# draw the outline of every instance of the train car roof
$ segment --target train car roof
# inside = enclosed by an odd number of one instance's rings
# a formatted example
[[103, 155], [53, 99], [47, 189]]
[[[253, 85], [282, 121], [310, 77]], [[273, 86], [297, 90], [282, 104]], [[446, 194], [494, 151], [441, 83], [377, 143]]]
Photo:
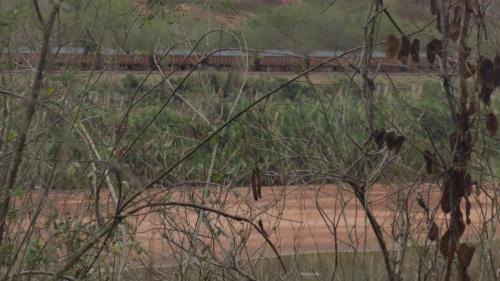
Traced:
[[310, 52], [307, 55], [311, 57], [335, 57], [340, 55], [344, 52], [340, 51], [336, 51], [322, 50], [314, 50]]
[[51, 54], [52, 53], [65, 54], [83, 54], [85, 53], [85, 49], [80, 47], [54, 47], [50, 49]]
[[217, 51], [207, 53], [210, 54], [212, 56], [236, 56], [240, 57], [241, 56], [245, 56], [246, 54], [247, 53], [241, 50], [219, 50]]
[[108, 55], [112, 55], [125, 54], [125, 52], [123, 52], [123, 51], [110, 48], [105, 48], [103, 49], [102, 49], [100, 53], [103, 54]]
[[[168, 55], [178, 55], [187, 56], [191, 54], [192, 55], [196, 54], [195, 52], [190, 49], [173, 49], [169, 51], [168, 52]], [[162, 52], [165, 53], [167, 52], [167, 51]]]
[[270, 50], [265, 50], [258, 53], [262, 56], [296, 56], [298, 55], [289, 50], [285, 50], [269, 49]]

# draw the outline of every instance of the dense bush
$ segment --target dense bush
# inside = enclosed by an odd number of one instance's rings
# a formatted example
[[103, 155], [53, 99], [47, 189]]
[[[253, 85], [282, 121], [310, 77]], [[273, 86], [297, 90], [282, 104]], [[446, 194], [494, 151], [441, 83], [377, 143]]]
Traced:
[[[363, 144], [369, 138], [364, 127], [364, 111], [362, 99], [355, 87], [346, 94], [341, 87], [343, 78], [339, 78], [331, 84], [311, 86], [305, 83], [294, 83], [286, 87], [277, 95], [264, 102], [243, 116], [219, 136], [211, 141], [189, 159], [166, 180], [206, 181], [207, 169], [210, 165], [212, 148], [217, 145], [220, 153], [216, 162], [214, 174], [218, 181], [231, 179], [235, 185], [249, 184], [249, 172], [256, 163], [265, 166], [270, 174], [277, 175], [285, 171], [292, 172], [288, 179], [300, 180], [300, 170], [307, 169], [307, 157], [319, 156], [317, 146], [321, 146], [326, 151], [343, 156], [347, 162], [353, 161], [358, 152], [352, 141]], [[134, 94], [142, 100], [134, 107], [127, 119], [126, 131], [118, 146], [123, 151], [133, 143], [135, 153], [127, 155], [124, 160], [139, 178], [150, 179], [161, 170], [173, 164], [216, 127], [222, 124], [235, 100], [239, 89], [238, 85], [228, 86], [227, 76], [213, 73], [204, 73], [200, 80], [193, 80], [185, 84], [179, 92], [183, 99], [189, 101], [190, 106], [178, 99], [173, 99], [170, 105], [156, 119], [149, 130], [143, 130], [161, 107], [171, 92], [164, 84], [153, 89], [151, 82], [141, 86], [142, 76], [125, 75], [118, 85], [104, 80], [95, 86], [95, 96], [100, 97], [95, 103], [107, 103], [85, 112], [81, 119], [92, 119], [93, 134], [107, 136], [97, 140], [99, 149], [108, 156], [117, 136], [116, 132], [123, 116], [120, 107], [127, 106]], [[409, 84], [401, 81], [396, 87], [400, 90], [396, 94], [391, 84], [382, 82], [377, 83], [377, 96], [380, 106], [376, 121], [376, 127], [389, 129], [394, 125], [412, 138], [411, 143], [419, 145], [431, 137], [439, 148], [447, 147], [450, 126], [443, 117], [445, 102], [438, 93], [441, 85], [430, 80], [421, 79], [412, 86], [422, 89], [413, 93]], [[238, 104], [233, 113], [241, 110], [259, 96], [279, 86], [284, 80], [253, 77], [246, 82]], [[409, 151], [401, 161], [415, 169], [421, 168], [421, 154]], [[202, 112], [207, 120], [214, 120], [210, 125], [191, 110], [191, 106]], [[280, 183], [276, 178], [269, 178], [269, 184]], [[180, 79], [171, 79], [172, 86], [178, 85]], [[221, 89], [226, 86], [228, 93], [224, 98]], [[387, 172], [399, 176], [401, 171], [392, 170]], [[403, 111], [407, 119], [401, 120]], [[309, 141], [315, 139], [315, 144]]]

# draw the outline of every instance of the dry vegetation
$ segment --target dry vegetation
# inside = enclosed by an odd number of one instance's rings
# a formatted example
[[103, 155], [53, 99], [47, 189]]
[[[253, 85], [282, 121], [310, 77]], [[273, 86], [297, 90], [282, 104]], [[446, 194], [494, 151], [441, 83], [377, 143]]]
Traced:
[[[396, 4], [377, 0], [363, 2], [363, 24], [356, 27], [359, 45], [338, 56], [361, 52], [347, 71], [329, 83], [309, 78], [310, 69], [282, 79], [249, 77], [247, 65], [220, 76], [194, 68], [182, 72], [156, 64], [156, 74], [125, 75], [117, 85], [107, 66], [84, 71], [69, 69], [48, 75], [50, 47], [65, 42], [90, 42], [103, 49], [109, 45], [125, 48], [130, 38], [147, 38], [140, 26], [154, 24], [153, 18], [176, 14], [177, 3], [166, 1], [146, 1], [134, 10], [115, 10], [112, 1], [92, 1], [82, 6], [80, 1], [31, 1], [14, 3], [19, 10], [1, 24], [2, 46], [14, 50], [30, 42], [37, 51], [37, 65], [0, 66], [0, 280], [333, 280], [482, 280], [499, 280], [499, 182], [498, 93], [500, 86], [500, 59], [495, 48], [499, 30], [491, 21], [497, 16], [496, 3], [488, 0], [435, 0], [419, 5], [430, 20], [423, 25], [405, 25], [395, 16]], [[370, 67], [374, 51], [385, 46], [387, 55], [403, 63], [417, 62], [419, 50], [425, 50], [427, 61], [439, 67], [439, 73], [428, 73], [418, 90], [401, 90], [401, 81]], [[180, 45], [193, 49], [219, 47], [229, 42], [248, 49], [246, 34], [225, 30], [210, 30], [198, 36], [188, 34], [179, 20]], [[277, 16], [305, 15], [288, 6], [290, 14], [271, 11], [268, 24]], [[340, 0], [324, 10], [329, 10], [358, 6]], [[288, 36], [275, 25], [273, 37]], [[316, 9], [317, 24], [325, 20]], [[221, 39], [214, 44], [214, 33]], [[195, 13], [187, 8], [182, 13]]]

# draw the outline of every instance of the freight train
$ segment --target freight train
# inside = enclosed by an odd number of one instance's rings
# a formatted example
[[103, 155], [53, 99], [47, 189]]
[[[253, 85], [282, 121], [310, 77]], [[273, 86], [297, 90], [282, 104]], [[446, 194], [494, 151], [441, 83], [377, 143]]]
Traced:
[[[317, 50], [301, 55], [288, 50], [245, 51], [237, 49], [229, 49], [217, 50], [205, 53], [194, 52], [187, 49], [174, 49], [167, 51], [158, 51], [150, 54], [130, 53], [112, 49], [104, 49], [99, 52], [90, 52], [83, 48], [69, 47], [53, 48], [49, 51], [48, 70], [59, 70], [65, 68], [74, 68], [82, 70], [95, 69], [103, 69], [115, 71], [139, 71], [158, 70], [160, 65], [162, 69], [170, 69], [185, 70], [195, 68], [205, 69], [203, 68], [226, 69], [245, 66], [249, 71], [264, 72], [293, 72], [303, 70], [340, 55], [342, 51], [327, 51]], [[433, 69], [423, 58], [419, 64], [412, 63], [404, 64], [397, 60], [386, 58], [384, 52], [375, 51], [370, 67], [383, 72], [427, 72]], [[18, 69], [34, 67], [37, 63], [40, 54], [28, 48], [20, 48], [14, 51], [0, 51], [0, 63], [3, 69]], [[360, 55], [352, 54], [347, 54], [320, 66], [314, 71], [331, 72], [342, 72], [352, 70], [357, 63]]]

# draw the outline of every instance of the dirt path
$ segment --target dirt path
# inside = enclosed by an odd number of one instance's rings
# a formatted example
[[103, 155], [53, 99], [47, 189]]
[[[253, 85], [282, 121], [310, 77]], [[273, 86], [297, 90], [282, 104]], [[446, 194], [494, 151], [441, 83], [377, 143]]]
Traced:
[[[342, 190], [333, 185], [311, 186], [263, 187], [262, 199], [255, 203], [250, 188], [237, 188], [228, 193], [212, 192], [205, 205], [216, 208], [223, 201], [225, 212], [249, 218], [256, 222], [261, 220], [266, 232], [281, 254], [335, 251], [336, 248], [341, 251], [364, 250], [378, 250], [378, 244], [371, 228], [367, 221], [362, 207], [348, 190]], [[191, 209], [176, 207], [154, 210], [167, 216], [161, 216], [142, 213], [134, 219], [129, 220], [130, 226], [138, 230], [137, 235], [130, 240], [138, 241], [149, 253], [148, 260], [155, 263], [173, 259], [172, 252], [173, 242], [188, 247], [187, 237], [191, 237], [198, 213]], [[214, 227], [230, 235], [220, 235], [217, 240], [211, 242], [212, 251], [223, 254], [242, 241], [245, 234], [249, 235], [245, 245], [249, 255], [257, 254], [273, 255], [262, 236], [247, 224], [230, 220], [211, 214], [206, 217]], [[377, 185], [370, 192], [369, 205], [383, 228], [385, 237], [391, 249], [394, 241], [392, 231], [395, 219], [396, 199], [398, 192], [410, 191], [403, 186], [385, 186]], [[79, 191], [69, 193], [50, 193], [50, 199], [61, 215], [77, 216], [83, 214], [88, 205], [89, 197]], [[466, 240], [474, 240], [481, 231], [484, 221], [483, 214], [491, 215], [491, 204], [487, 203], [486, 197], [484, 193], [472, 199], [471, 224], [462, 238]], [[411, 225], [410, 233], [414, 241], [426, 244], [427, 226], [422, 209], [415, 203], [415, 193], [411, 193], [407, 202], [410, 211], [406, 217]], [[199, 196], [200, 192], [186, 192], [173, 191], [155, 196], [157, 200], [163, 195], [171, 201], [187, 202], [187, 196]], [[438, 206], [439, 196], [437, 191], [424, 186], [419, 189], [424, 198], [429, 198], [431, 211]], [[440, 225], [446, 224], [446, 219], [441, 215], [437, 215], [436, 222]], [[209, 230], [202, 224], [200, 235], [207, 234]], [[496, 239], [500, 239], [500, 231], [496, 230]], [[211, 240], [201, 239], [206, 242]]]

